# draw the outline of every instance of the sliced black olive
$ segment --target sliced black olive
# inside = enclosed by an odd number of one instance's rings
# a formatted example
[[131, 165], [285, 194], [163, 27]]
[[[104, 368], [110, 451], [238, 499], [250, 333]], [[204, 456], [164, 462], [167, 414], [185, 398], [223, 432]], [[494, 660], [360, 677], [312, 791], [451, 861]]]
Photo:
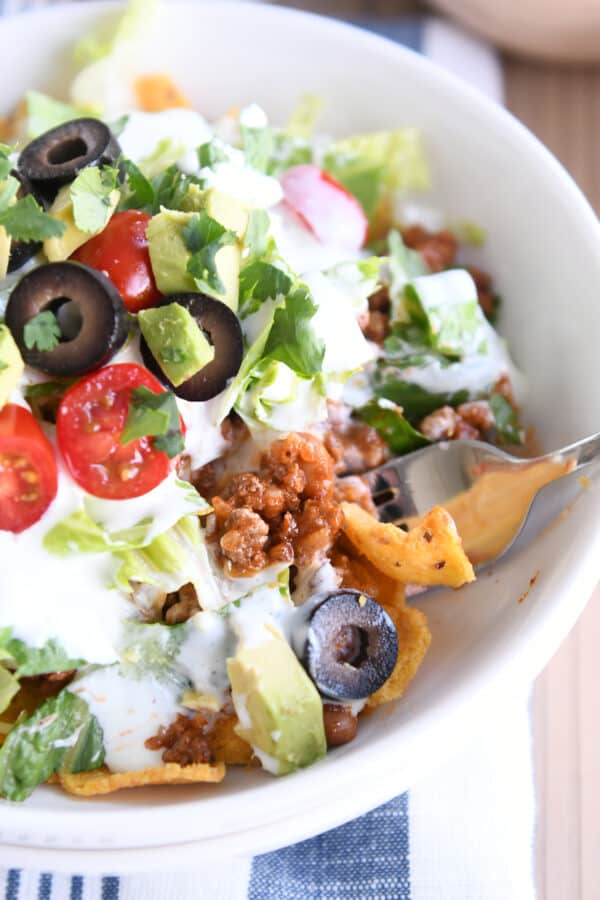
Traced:
[[[99, 271], [77, 263], [61, 262], [47, 264], [28, 273], [11, 292], [5, 314], [5, 320], [26, 362], [37, 369], [56, 376], [81, 375], [103, 366], [125, 342], [128, 331], [127, 313], [120, 294], [109, 279]], [[61, 330], [60, 342], [50, 351], [27, 347], [25, 340], [25, 327], [35, 316], [46, 311], [54, 312]]]
[[[10, 253], [8, 267], [8, 273], [16, 271], [20, 268], [41, 250], [42, 246], [40, 242], [31, 241], [29, 242], [12, 240], [10, 247]], [[17, 170], [13, 170], [10, 174], [19, 181], [20, 186], [17, 192], [17, 199], [21, 199], [29, 194], [35, 195], [32, 185], [26, 177]], [[35, 197], [38, 201], [45, 205], [43, 198]]]
[[89, 166], [115, 165], [121, 153], [120, 146], [108, 127], [99, 120], [91, 118], [81, 118], [60, 125], [41, 135], [25, 147], [18, 160], [18, 168], [45, 197], [51, 200], [60, 187], [72, 181], [80, 171]]
[[341, 589], [327, 595], [311, 614], [304, 654], [304, 663], [319, 692], [325, 697], [338, 700], [364, 699], [380, 688], [390, 676], [396, 663], [398, 652], [398, 638], [394, 624], [387, 612], [372, 598], [356, 590]]
[[188, 401], [207, 401], [223, 391], [231, 378], [235, 376], [240, 368], [243, 356], [243, 336], [238, 318], [224, 303], [199, 293], [174, 294], [161, 301], [160, 306], [176, 302], [187, 309], [194, 318], [214, 348], [214, 359], [204, 367], [195, 375], [177, 387], [173, 386], [152, 354], [143, 336], [140, 344], [142, 356], [145, 364], [156, 376], [178, 396]]

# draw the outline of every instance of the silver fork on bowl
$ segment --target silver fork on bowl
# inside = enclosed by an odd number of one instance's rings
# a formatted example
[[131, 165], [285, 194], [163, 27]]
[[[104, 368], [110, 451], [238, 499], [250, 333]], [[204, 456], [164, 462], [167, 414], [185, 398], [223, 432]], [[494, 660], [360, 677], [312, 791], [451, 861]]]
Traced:
[[[407, 527], [412, 517], [420, 516], [436, 505], [443, 505], [453, 514], [471, 560], [477, 566], [487, 565], [514, 549], [525, 545], [564, 511], [588, 485], [600, 470], [600, 439], [600, 432], [556, 451], [532, 458], [515, 457], [489, 444], [473, 440], [442, 442], [392, 460], [364, 475], [381, 520]], [[484, 534], [487, 521], [489, 534]]]

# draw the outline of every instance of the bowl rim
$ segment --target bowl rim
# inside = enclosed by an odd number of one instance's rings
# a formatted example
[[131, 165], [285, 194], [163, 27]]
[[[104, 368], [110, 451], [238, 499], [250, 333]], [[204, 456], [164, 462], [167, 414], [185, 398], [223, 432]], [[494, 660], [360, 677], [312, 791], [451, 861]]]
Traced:
[[[76, 806], [62, 810], [36, 808], [28, 804], [6, 806], [10, 819], [1, 829], [0, 839], [10, 853], [11, 866], [20, 858], [32, 865], [31, 852], [35, 848], [37, 868], [46, 856], [51, 866], [71, 868], [85, 860], [86, 871], [125, 871], [165, 867], [165, 858], [180, 865], [192, 855], [195, 865], [200, 859], [265, 852], [335, 827], [399, 794], [431, 770], [431, 761], [423, 750], [432, 739], [443, 739], [445, 747], [457, 746], [466, 739], [478, 717], [474, 713], [490, 703], [490, 698], [508, 690], [517, 693], [522, 685], [531, 681], [553, 654], [579, 616], [592, 593], [597, 577], [594, 565], [600, 546], [600, 523], [568, 570], [568, 596], [548, 607], [545, 617], [536, 626], [535, 644], [524, 626], [509, 648], [485, 660], [477, 660], [475, 668], [457, 678], [451, 691], [411, 718], [411, 760], [399, 766], [395, 757], [394, 735], [381, 735], [377, 743], [378, 776], [369, 782], [369, 793], [353, 790], [356, 769], [374, 755], [367, 745], [336, 762], [336, 780], [324, 795], [315, 788], [314, 768], [286, 778], [286, 813], [278, 807], [276, 781], [265, 788], [262, 782], [247, 795], [252, 806], [253, 792], [260, 789], [261, 808], [251, 826], [238, 829], [230, 824], [211, 836], [201, 829], [190, 832], [190, 821], [173, 829], [167, 846], [144, 806], [124, 808], [117, 805], [93, 808], [94, 833], [107, 835], [118, 814], [119, 832], [137, 836], [133, 840], [108, 846], [101, 839], [81, 840], [82, 817]], [[416, 72], [427, 89], [448, 97], [462, 95], [482, 125], [489, 123], [541, 165], [554, 183], [554, 191], [561, 194], [581, 220], [581, 238], [589, 243], [590, 253], [600, 257], [600, 224], [589, 204], [569, 174], [542, 143], [520, 122], [477, 90], [414, 51], [348, 23], [304, 11], [241, 0], [203, 0], [202, 4], [187, 0], [169, 0], [174, 15], [185, 14], [186, 7], [209, 14], [284, 20], [292, 26], [317, 28], [357, 46], [369, 46], [381, 56]], [[19, 14], [37, 20], [41, 31], [45, 17], [54, 18], [81, 11], [82, 4], [72, 2]], [[93, 0], [84, 5], [89, 17], [119, 8], [112, 0]], [[565, 565], [559, 570], [560, 594], [567, 594]], [[10, 16], [0, 22], [0, 35], [18, 17]], [[74, 838], [79, 837], [79, 847], [74, 847]]]

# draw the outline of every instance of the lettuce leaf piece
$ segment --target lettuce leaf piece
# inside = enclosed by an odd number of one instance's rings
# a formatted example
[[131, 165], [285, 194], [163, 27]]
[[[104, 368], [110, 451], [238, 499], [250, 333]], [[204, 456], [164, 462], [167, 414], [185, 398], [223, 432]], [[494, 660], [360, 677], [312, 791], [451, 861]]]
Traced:
[[306, 94], [300, 97], [289, 119], [285, 129], [286, 134], [299, 138], [309, 138], [314, 131], [317, 123], [324, 109], [325, 102], [322, 96], [315, 94]]
[[129, 111], [134, 105], [132, 84], [136, 63], [147, 34], [152, 26], [160, 6], [159, 0], [130, 0], [125, 11], [107, 30], [101, 26], [78, 43], [74, 51], [75, 61], [82, 67], [70, 86], [70, 98], [73, 105], [96, 111], [99, 115], [111, 119]]
[[131, 621], [125, 623], [123, 640], [120, 652], [120, 670], [124, 676], [142, 680], [149, 675], [160, 680], [183, 681], [175, 676], [174, 669], [184, 636], [185, 624], [168, 626], [160, 623], [146, 623]]
[[70, 658], [58, 641], [53, 638], [40, 648], [31, 647], [19, 639], [13, 638], [11, 628], [2, 628], [0, 632], [0, 657], [4, 659], [10, 659], [15, 669], [14, 676], [17, 680], [24, 677], [69, 670], [78, 668], [84, 664], [84, 660]]
[[318, 378], [311, 379], [299, 376], [283, 362], [266, 359], [254, 369], [247, 388], [240, 396], [234, 408], [247, 424], [251, 431], [261, 427], [283, 432], [295, 430], [301, 430], [327, 418], [327, 412], [325, 392]]
[[[162, 532], [166, 532], [181, 518], [190, 513], [207, 514], [211, 509], [210, 505], [201, 497], [192, 485], [176, 478], [164, 482], [156, 488], [153, 504], [148, 508], [151, 512], [138, 520], [134, 525], [119, 531], [111, 531], [106, 523], [112, 520], [116, 504], [125, 514], [128, 504], [136, 501], [106, 501], [96, 498], [85, 497], [84, 508], [76, 511], [56, 524], [44, 537], [43, 546], [49, 552], [59, 556], [68, 556], [74, 553], [85, 553], [120, 552], [140, 548], [150, 543]], [[144, 507], [135, 505], [130, 508], [138, 511]]]
[[103, 733], [97, 720], [91, 713], [86, 702], [67, 690], [63, 690], [60, 694], [47, 700], [28, 718], [16, 724], [9, 733], [0, 751], [0, 794], [8, 800], [17, 801], [25, 800], [38, 784], [45, 782], [54, 772], [75, 773], [99, 768], [104, 761]]
[[19, 682], [15, 675], [2, 665], [0, 665], [0, 714], [6, 710], [14, 697], [19, 692]]
[[418, 252], [406, 247], [399, 232], [393, 229], [388, 236], [389, 255], [387, 260], [390, 274], [390, 282], [389, 289], [391, 305], [391, 320], [405, 319], [405, 313], [402, 296], [405, 285], [414, 278], [426, 275], [428, 271], [426, 264]]
[[394, 455], [403, 455], [431, 444], [430, 440], [413, 427], [404, 416], [401, 408], [388, 400], [375, 399], [364, 406], [355, 410], [354, 415], [374, 428], [386, 442]]
[[493, 393], [489, 398], [489, 404], [495, 419], [495, 425], [499, 443], [504, 444], [512, 444], [521, 445], [524, 441], [524, 433], [519, 421], [518, 411], [513, 407], [505, 397], [499, 394]]
[[469, 399], [469, 391], [465, 389], [454, 393], [432, 393], [426, 390], [419, 385], [403, 379], [399, 373], [393, 376], [389, 372], [382, 378], [376, 374], [374, 390], [376, 397], [387, 399], [402, 408], [404, 416], [410, 424], [417, 424], [427, 415], [445, 405], [457, 406]]
[[277, 176], [291, 168], [298, 165], [312, 163], [314, 159], [314, 150], [310, 143], [304, 138], [291, 136], [282, 131], [274, 132], [271, 156], [267, 165], [267, 174]]
[[327, 150], [323, 159], [323, 167], [356, 196], [369, 219], [373, 217], [383, 193], [401, 189], [424, 190], [430, 188], [431, 181], [429, 169], [424, 154], [420, 132], [416, 129], [408, 128], [357, 135], [336, 141]]
[[82, 111], [71, 105], [56, 100], [48, 95], [33, 90], [26, 93], [27, 131], [28, 139], [33, 139], [53, 128], [64, 123], [78, 118], [82, 115]]
[[409, 318], [419, 327], [423, 329], [427, 344], [440, 353], [450, 358], [461, 359], [473, 346], [485, 320], [478, 302], [476, 287], [470, 275], [464, 270], [456, 269], [415, 278], [404, 287], [404, 305]]
[[115, 578], [117, 586], [127, 591], [131, 590], [131, 582], [149, 584], [166, 593], [174, 592], [185, 584], [191, 583], [195, 589], [202, 609], [217, 608], [220, 604], [220, 591], [211, 567], [203, 532], [196, 516], [186, 516], [167, 532], [159, 536], [146, 546], [114, 554], [120, 563]]

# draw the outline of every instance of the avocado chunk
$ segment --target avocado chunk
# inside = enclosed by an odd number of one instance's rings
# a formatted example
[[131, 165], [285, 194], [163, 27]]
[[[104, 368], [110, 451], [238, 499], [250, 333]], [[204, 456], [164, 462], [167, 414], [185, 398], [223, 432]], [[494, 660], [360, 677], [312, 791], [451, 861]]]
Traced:
[[[70, 185], [65, 185], [59, 191], [48, 212], [54, 218], [64, 223], [66, 227], [61, 237], [53, 237], [46, 240], [43, 245], [43, 250], [49, 262], [61, 262], [67, 259], [93, 236], [91, 233], [82, 231], [76, 226], [73, 213], [73, 207], [70, 190]], [[120, 198], [120, 192], [116, 189], [109, 194], [109, 218], [114, 213]]]
[[326, 745], [321, 698], [290, 646], [274, 626], [265, 623], [263, 641], [240, 642], [236, 655], [228, 660], [228, 671], [232, 689], [232, 700], [240, 723], [235, 728], [240, 737], [251, 745], [265, 768], [277, 775], [283, 775], [314, 763], [326, 754]]
[[[148, 226], [147, 233], [151, 263], [157, 287], [164, 295], [199, 291], [194, 279], [187, 269], [190, 254], [184, 239], [183, 230], [197, 210], [193, 209], [187, 212], [164, 209], [154, 216]], [[215, 298], [221, 300], [235, 312], [238, 305], [240, 260], [241, 252], [237, 242], [220, 248], [215, 255], [215, 265], [224, 289], [221, 293], [214, 293]]]
[[10, 254], [12, 239], [3, 226], [0, 226], [0, 280], [3, 280], [7, 275], [10, 258]]
[[138, 322], [142, 333], [154, 357], [171, 383], [177, 387], [199, 372], [202, 368], [214, 359], [214, 349], [188, 310], [176, 302], [167, 305], [143, 310], [138, 315]]
[[6, 325], [0, 325], [0, 408], [2, 408], [8, 401], [13, 390], [18, 383], [24, 370], [24, 363], [16, 343], [10, 331]]
[[198, 212], [203, 209], [213, 218], [229, 230], [234, 231], [240, 240], [244, 237], [247, 229], [249, 217], [246, 209], [233, 197], [213, 189], [203, 191], [197, 184], [192, 184], [181, 203], [181, 208], [187, 212]]

